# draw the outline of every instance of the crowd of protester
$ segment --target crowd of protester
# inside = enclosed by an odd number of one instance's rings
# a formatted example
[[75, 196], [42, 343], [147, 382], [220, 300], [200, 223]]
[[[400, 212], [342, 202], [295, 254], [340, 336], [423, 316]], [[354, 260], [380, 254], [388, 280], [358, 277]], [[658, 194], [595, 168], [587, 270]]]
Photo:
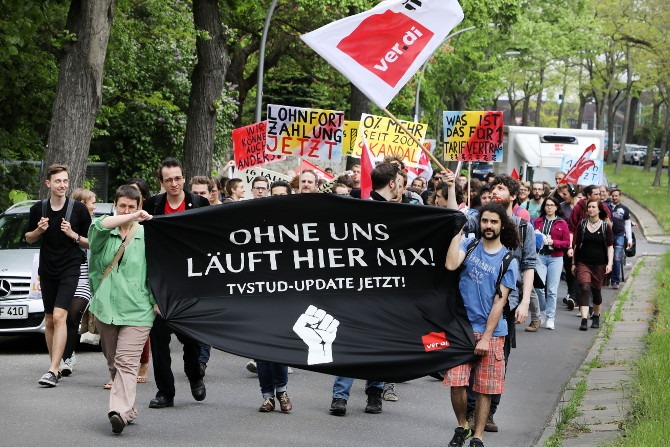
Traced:
[[[178, 159], [165, 159], [156, 173], [162, 191], [152, 196], [147, 180], [132, 178], [117, 190], [114, 201], [115, 215], [90, 220], [95, 207], [95, 194], [80, 188], [67, 197], [69, 173], [66, 166], [54, 165], [48, 168], [46, 182], [52, 196], [47, 207], [40, 202], [32, 208], [26, 240], [31, 244], [42, 238], [40, 269], [51, 366], [38, 382], [45, 387], [56, 387], [61, 377], [71, 375], [76, 361], [74, 349], [79, 338], [79, 324], [89, 302], [111, 377], [103, 386], [111, 392], [108, 416], [114, 433], [119, 433], [138, 416], [135, 403], [136, 383], [146, 383], [151, 353], [157, 392], [148, 407], [159, 409], [173, 406], [175, 391], [169, 345], [172, 331], [164, 321], [148, 285], [142, 226], [137, 224], [159, 214], [170, 214], [204, 206], [213, 206], [290, 194], [325, 193], [361, 198], [361, 169], [358, 164], [342, 174], [325, 171], [334, 178], [330, 182], [313, 170], [304, 170], [289, 181], [255, 177], [250, 184], [250, 199], [243, 179], [195, 176], [188, 183]], [[445, 207], [460, 211], [468, 218], [464, 237], [480, 238], [484, 246], [502, 247], [514, 253], [514, 283], [505, 282], [504, 297], [506, 312], [497, 317], [496, 325], [504, 323], [504, 369], [515, 341], [514, 326], [531, 316], [526, 332], [536, 332], [540, 327], [555, 331], [560, 280], [567, 281], [567, 294], [561, 299], [569, 310], [579, 307], [580, 330], [587, 331], [590, 316], [592, 329], [600, 326], [601, 289], [609, 284], [616, 289], [623, 279], [621, 274], [623, 249], [632, 243], [630, 211], [621, 203], [620, 189], [563, 183], [565, 173], [557, 172], [554, 183], [521, 181], [506, 175], [488, 174], [483, 181], [447, 171], [434, 171], [430, 177], [411, 176], [401, 159], [388, 157], [373, 170], [371, 199], [423, 206]], [[289, 366], [251, 358], [246, 369], [257, 374], [262, 400], [259, 412], [291, 412], [293, 405], [287, 390]], [[470, 444], [480, 446], [482, 431], [499, 431], [493, 418], [503, 387], [474, 387], [484, 394], [491, 390], [490, 412], [475, 415], [476, 393], [469, 389], [467, 403], [451, 446], [462, 445], [471, 428], [478, 436]], [[184, 346], [184, 367], [195, 401], [206, 399], [205, 376], [211, 348], [181, 333], [175, 334]], [[394, 383], [367, 382], [367, 414], [382, 412], [382, 401], [399, 401]], [[353, 378], [336, 377], [330, 414], [344, 416]], [[519, 228], [517, 237], [505, 236], [492, 245], [488, 236], [501, 221]], [[468, 263], [465, 245], [459, 252], [455, 241], [452, 266]], [[445, 377], [445, 384], [455, 387], [458, 382], [452, 372]]]

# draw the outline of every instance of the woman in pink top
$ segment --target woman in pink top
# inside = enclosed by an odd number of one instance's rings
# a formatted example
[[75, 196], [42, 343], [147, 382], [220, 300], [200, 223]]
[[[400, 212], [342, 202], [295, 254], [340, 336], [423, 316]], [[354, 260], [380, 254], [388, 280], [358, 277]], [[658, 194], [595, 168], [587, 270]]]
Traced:
[[570, 247], [570, 235], [567, 223], [562, 217], [562, 213], [557, 200], [550, 196], [545, 199], [540, 208], [540, 216], [534, 220], [534, 227], [536, 231], [542, 233], [544, 237], [544, 244], [538, 253], [538, 262], [542, 264], [546, 270], [545, 289], [536, 289], [542, 313], [546, 311], [546, 329], [554, 330], [555, 323], [556, 301], [562, 268], [564, 252]]

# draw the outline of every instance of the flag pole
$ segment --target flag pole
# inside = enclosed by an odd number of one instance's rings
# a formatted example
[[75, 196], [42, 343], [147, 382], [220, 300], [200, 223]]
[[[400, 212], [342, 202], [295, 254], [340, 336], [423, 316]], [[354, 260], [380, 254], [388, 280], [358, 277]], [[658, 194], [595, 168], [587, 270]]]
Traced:
[[415, 135], [408, 130], [406, 126], [402, 123], [387, 109], [383, 108], [384, 113], [386, 113], [393, 122], [410, 136], [415, 143], [424, 151], [431, 161], [437, 165], [440, 170], [445, 171], [452, 172], [443, 166], [440, 162], [420, 141]]

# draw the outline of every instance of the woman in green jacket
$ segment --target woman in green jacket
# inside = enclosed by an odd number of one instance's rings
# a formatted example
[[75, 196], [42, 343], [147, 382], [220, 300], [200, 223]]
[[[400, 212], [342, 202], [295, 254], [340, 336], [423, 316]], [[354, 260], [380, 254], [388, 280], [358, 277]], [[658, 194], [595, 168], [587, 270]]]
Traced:
[[88, 233], [91, 254], [89, 265], [90, 282], [93, 295], [89, 311], [95, 315], [96, 326], [101, 336], [101, 344], [113, 382], [110, 398], [108, 416], [114, 433], [118, 434], [138, 416], [135, 406], [137, 375], [141, 352], [153, 324], [155, 314], [159, 313], [157, 304], [148, 284], [144, 237], [144, 229], [138, 222], [149, 220], [153, 216], [142, 210], [140, 193], [135, 187], [125, 185], [117, 190], [114, 202], [116, 216], [102, 216], [93, 222]]

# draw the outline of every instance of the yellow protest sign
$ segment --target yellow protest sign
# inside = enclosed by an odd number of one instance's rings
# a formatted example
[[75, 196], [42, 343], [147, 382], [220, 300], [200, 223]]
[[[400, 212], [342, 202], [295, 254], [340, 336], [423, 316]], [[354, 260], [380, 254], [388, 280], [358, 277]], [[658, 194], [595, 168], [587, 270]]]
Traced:
[[[386, 156], [396, 156], [403, 160], [406, 166], [417, 167], [422, 149], [406, 132], [389, 118], [366, 114], [362, 114], [352, 157], [360, 157], [362, 144], [362, 135], [364, 135], [368, 146], [375, 160], [381, 160]], [[427, 124], [400, 120], [401, 122], [419, 141], [423, 142], [427, 131]]]

